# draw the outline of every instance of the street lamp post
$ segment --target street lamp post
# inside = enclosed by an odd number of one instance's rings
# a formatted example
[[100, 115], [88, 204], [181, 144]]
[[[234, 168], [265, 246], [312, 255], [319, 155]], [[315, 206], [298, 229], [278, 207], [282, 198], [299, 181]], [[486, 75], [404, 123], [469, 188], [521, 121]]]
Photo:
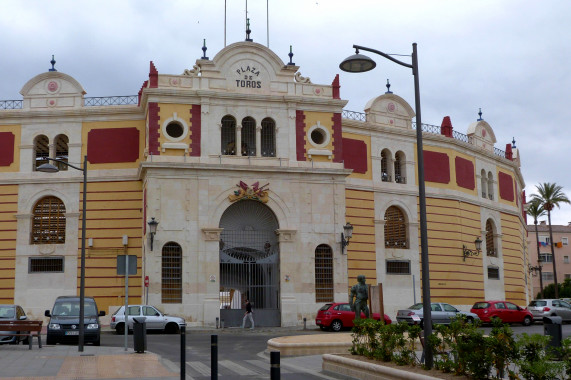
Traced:
[[[417, 47], [417, 43], [412, 43], [412, 64], [405, 63], [387, 54], [377, 50], [357, 45], [352, 45], [356, 50], [356, 54], [345, 59], [339, 66], [341, 70], [348, 72], [365, 72], [375, 68], [376, 64], [372, 59], [364, 55], [359, 54], [359, 50], [368, 51], [379, 55], [400, 65], [411, 69], [414, 77], [416, 125], [418, 183], [419, 195], [420, 228], [421, 246], [421, 258], [422, 264], [421, 268], [424, 324], [424, 335], [426, 340], [432, 333], [432, 327], [429, 274], [429, 262], [427, 232], [426, 201], [425, 190], [421, 115]], [[425, 367], [432, 368], [433, 364], [433, 355], [431, 347], [427, 344], [424, 349], [425, 363]]]
[[[87, 156], [84, 156], [83, 168], [78, 167], [71, 164], [64, 160], [56, 158], [44, 157], [45, 160], [54, 161], [83, 172], [83, 194], [82, 217], [82, 232], [81, 247], [80, 270], [80, 291], [79, 324], [78, 349], [79, 353], [84, 351], [85, 313], [85, 259], [86, 233], [86, 205], [87, 183]], [[38, 167], [36, 170], [42, 172], [54, 173], [59, 171], [59, 168], [49, 163], [47, 163]]]

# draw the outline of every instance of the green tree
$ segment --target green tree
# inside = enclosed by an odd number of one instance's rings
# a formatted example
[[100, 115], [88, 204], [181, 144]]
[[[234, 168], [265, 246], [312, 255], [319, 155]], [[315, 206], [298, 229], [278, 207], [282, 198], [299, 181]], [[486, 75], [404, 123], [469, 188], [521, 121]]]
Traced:
[[536, 236], [537, 250], [538, 264], [537, 268], [538, 268], [540, 284], [540, 298], [543, 298], [543, 290], [542, 269], [541, 258], [540, 254], [538, 230], [537, 223], [538, 225], [538, 218], [545, 215], [545, 210], [542, 205], [538, 200], [534, 198], [528, 205], [527, 210], [526, 209], [527, 214], [533, 217], [534, 221]]
[[553, 260], [553, 269], [555, 298], [559, 298], [556, 265], [556, 259], [554, 253], [554, 243], [552, 234], [551, 213], [554, 207], [560, 208], [560, 204], [566, 203], [570, 205], [571, 201], [567, 197], [562, 190], [562, 187], [554, 183], [544, 183], [536, 186], [538, 194], [532, 194], [532, 202], [535, 201], [539, 202], [547, 212], [550, 238], [551, 252]]

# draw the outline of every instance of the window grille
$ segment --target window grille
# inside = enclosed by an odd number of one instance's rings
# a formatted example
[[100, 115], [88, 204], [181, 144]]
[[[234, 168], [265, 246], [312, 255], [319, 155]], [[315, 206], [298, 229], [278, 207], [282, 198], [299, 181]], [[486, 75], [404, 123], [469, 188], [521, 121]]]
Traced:
[[[65, 135], [59, 135], [55, 138], [54, 142], [56, 149], [56, 156], [55, 158], [60, 160], [66, 163], [68, 162], [68, 137]], [[60, 171], [68, 170], [68, 166], [60, 162], [52, 162], [57, 166]]]
[[484, 169], [482, 169], [481, 174], [481, 186], [482, 198], [487, 198], [487, 178], [486, 173]]
[[494, 192], [493, 187], [493, 177], [492, 172], [489, 172], [488, 175], [488, 179], [487, 183], [488, 187], [488, 196], [490, 200], [493, 200], [493, 196]]
[[400, 183], [405, 183], [400, 181], [405, 179], [402, 174], [401, 165], [401, 153], [400, 155], [398, 151], [396, 155], [395, 154], [394, 168], [395, 182]]
[[235, 119], [231, 116], [225, 116], [222, 118], [221, 137], [221, 155], [236, 155], [236, 123]]
[[389, 274], [406, 274], [406, 275], [410, 274], [410, 261], [406, 260], [386, 260], [386, 273]]
[[269, 118], [265, 118], [261, 123], [262, 128], [261, 131], [261, 155], [264, 157], [276, 157], [276, 152], [275, 129], [275, 122]]
[[553, 273], [551, 272], [547, 272], [543, 271], [542, 274], [542, 279], [545, 281], [552, 281], [554, 280]]
[[334, 297], [333, 266], [333, 259], [332, 250], [330, 246], [322, 244], [315, 249], [315, 279], [316, 301], [317, 303], [324, 302], [333, 302]]
[[161, 283], [162, 303], [182, 303], [182, 250], [179, 244], [170, 241], [169, 243], [165, 244], [162, 250], [162, 279]]
[[254, 119], [250, 117], [245, 117], [242, 121], [241, 139], [242, 147], [242, 156], [256, 156], [256, 123]]
[[488, 267], [488, 278], [491, 279], [500, 279], [500, 277], [499, 268], [492, 267]]
[[34, 159], [35, 163], [34, 170], [38, 167], [48, 162], [45, 158], [49, 156], [49, 139], [44, 135], [40, 135], [35, 138], [34, 143]]
[[406, 230], [407, 228], [404, 215], [398, 207], [392, 206], [387, 209], [384, 216], [385, 224], [384, 228], [385, 238], [385, 244], [386, 248], [397, 248], [402, 249], [408, 247], [407, 240], [407, 234]]
[[388, 172], [387, 156], [385, 151], [381, 151], [381, 178], [383, 182], [390, 182], [391, 178]]
[[488, 219], [486, 222], [486, 246], [487, 256], [497, 256], [497, 253], [495, 247], [493, 228], [491, 220]]
[[31, 244], [61, 244], [65, 243], [65, 231], [66, 227], [65, 206], [59, 198], [51, 196], [47, 196], [39, 200], [34, 207], [33, 211], [31, 241]]
[[29, 257], [29, 273], [59, 273], [64, 272], [64, 257]]

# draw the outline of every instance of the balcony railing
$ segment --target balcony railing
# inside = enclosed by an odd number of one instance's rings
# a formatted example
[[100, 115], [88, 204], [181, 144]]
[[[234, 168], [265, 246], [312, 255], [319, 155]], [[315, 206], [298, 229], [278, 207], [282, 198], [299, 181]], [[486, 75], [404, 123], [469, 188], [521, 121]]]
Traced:
[[406, 178], [403, 176], [395, 176], [395, 182], [398, 183], [402, 184], [406, 184]]
[[22, 109], [23, 105], [23, 100], [0, 100], [0, 109], [6, 109], [4, 110], [11, 109]]
[[138, 95], [131, 95], [129, 96], [122, 96], [100, 97], [88, 97], [84, 98], [84, 106], [88, 107], [89, 106], [108, 106], [131, 105], [138, 105]]

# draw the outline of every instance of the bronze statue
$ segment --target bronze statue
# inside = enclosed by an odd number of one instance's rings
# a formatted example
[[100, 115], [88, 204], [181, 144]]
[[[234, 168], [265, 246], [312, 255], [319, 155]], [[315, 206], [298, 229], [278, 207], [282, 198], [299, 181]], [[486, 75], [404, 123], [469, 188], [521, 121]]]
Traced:
[[[364, 312], [366, 318], [369, 318], [369, 309], [367, 304], [368, 298], [368, 287], [365, 283], [366, 279], [364, 275], [358, 275], [357, 277], [358, 283], [354, 285], [351, 289], [349, 297], [349, 303], [351, 307], [351, 310], [355, 312], [355, 318], [356, 320], [361, 318], [361, 312]], [[356, 300], [353, 303], [353, 298]]]

